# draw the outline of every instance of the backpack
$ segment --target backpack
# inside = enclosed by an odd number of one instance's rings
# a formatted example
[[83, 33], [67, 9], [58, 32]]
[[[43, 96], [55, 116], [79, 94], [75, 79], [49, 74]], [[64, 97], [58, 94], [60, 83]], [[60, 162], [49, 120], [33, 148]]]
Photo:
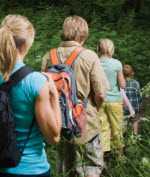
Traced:
[[82, 136], [83, 133], [85, 128], [86, 120], [86, 110], [85, 112], [86, 103], [84, 102], [79, 102], [77, 95], [77, 89], [75, 75], [72, 66], [75, 60], [83, 49], [84, 48], [78, 47], [72, 52], [70, 56], [66, 61], [67, 62], [59, 64], [59, 62], [57, 54], [57, 49], [51, 49], [50, 52], [50, 59], [52, 66], [47, 69], [47, 72], [51, 77], [55, 83], [57, 90], [59, 94], [59, 98], [61, 111], [62, 121], [62, 129], [61, 134], [65, 139], [70, 140], [70, 141], [74, 139], [74, 137], [78, 137]]
[[26, 139], [24, 142], [24, 146], [23, 147], [19, 149], [16, 138], [15, 123], [14, 117], [11, 106], [9, 98], [9, 92], [11, 88], [19, 82], [26, 76], [33, 71], [29, 68], [25, 66], [23, 66], [13, 74], [11, 76], [9, 80], [1, 85], [0, 86], [0, 168], [3, 168], [14, 167], [18, 165], [20, 161], [23, 151], [31, 133], [31, 131], [33, 124], [33, 120]]

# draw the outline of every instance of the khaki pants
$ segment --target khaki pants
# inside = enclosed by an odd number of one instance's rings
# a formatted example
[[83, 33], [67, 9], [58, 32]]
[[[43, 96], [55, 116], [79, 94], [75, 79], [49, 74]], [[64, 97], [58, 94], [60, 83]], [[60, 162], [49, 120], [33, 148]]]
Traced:
[[87, 143], [83, 145], [74, 145], [64, 141], [59, 145], [58, 154], [58, 172], [59, 176], [68, 177], [87, 177], [85, 176], [95, 175], [100, 176], [101, 173], [103, 168], [103, 152], [100, 143], [99, 135], [98, 135], [94, 137], [93, 136], [92, 140]]

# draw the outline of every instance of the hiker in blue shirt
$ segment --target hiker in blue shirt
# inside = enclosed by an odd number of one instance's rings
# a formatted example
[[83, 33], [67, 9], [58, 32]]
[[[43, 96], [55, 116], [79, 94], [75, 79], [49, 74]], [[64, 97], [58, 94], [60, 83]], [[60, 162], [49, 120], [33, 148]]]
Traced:
[[106, 97], [102, 106], [102, 108], [99, 112], [100, 124], [100, 129], [101, 139], [103, 147], [104, 152], [106, 152], [105, 154], [113, 149], [114, 150], [120, 155], [122, 153], [124, 145], [123, 138], [122, 126], [123, 118], [123, 105], [122, 107], [123, 102], [122, 97], [120, 92], [120, 88], [124, 89], [125, 87], [125, 80], [123, 76], [122, 67], [122, 66], [121, 62], [117, 59], [113, 58], [115, 47], [113, 41], [107, 38], [103, 38], [105, 39], [100, 39], [97, 47], [99, 56], [100, 56], [100, 60], [105, 72], [110, 85], [110, 89], [106, 92]]
[[[55, 143], [59, 141], [61, 126], [61, 119], [58, 99], [58, 95], [54, 84], [51, 78], [47, 79], [44, 75], [38, 72], [33, 72], [29, 74], [17, 84], [11, 88], [9, 95], [10, 97], [10, 101], [16, 125], [17, 137], [17, 142], [20, 147], [26, 138], [30, 127], [33, 120], [32, 131], [22, 154], [21, 159], [19, 163], [16, 167], [10, 168], [0, 168], [0, 177], [49, 177], [51, 169], [47, 159], [47, 156], [45, 150], [44, 138], [50, 143]], [[35, 33], [34, 28], [27, 18], [20, 15], [8, 15], [2, 22], [0, 30], [0, 70], [2, 78], [0, 80], [4, 82], [8, 80], [11, 75], [25, 65], [23, 61], [28, 51], [32, 45], [34, 38]]]

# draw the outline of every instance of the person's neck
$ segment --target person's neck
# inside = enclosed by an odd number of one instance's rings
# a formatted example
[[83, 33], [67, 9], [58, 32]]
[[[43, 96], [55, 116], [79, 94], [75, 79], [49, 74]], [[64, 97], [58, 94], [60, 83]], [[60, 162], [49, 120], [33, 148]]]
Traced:
[[19, 53], [17, 53], [17, 61], [20, 60], [18, 61], [23, 61], [24, 57], [24, 55], [22, 55]]
[[111, 59], [113, 57], [106, 55], [101, 55], [101, 58], [107, 58]]
[[127, 78], [126, 76], [126, 80], [132, 79], [133, 77], [132, 76], [128, 76]]

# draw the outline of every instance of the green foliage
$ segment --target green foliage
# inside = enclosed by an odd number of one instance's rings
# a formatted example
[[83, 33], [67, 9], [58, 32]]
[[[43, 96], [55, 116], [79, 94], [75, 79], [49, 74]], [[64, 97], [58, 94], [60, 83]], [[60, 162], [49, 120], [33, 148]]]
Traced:
[[142, 95], [147, 98], [150, 97], [150, 82], [148, 83], [143, 87], [142, 91]]
[[[16, 0], [0, 0], [1, 5], [0, 8], [0, 21], [5, 15], [17, 13], [27, 16], [31, 20], [35, 27], [36, 31], [36, 36], [34, 44], [26, 58], [26, 63], [30, 65], [34, 68], [40, 70], [41, 63], [43, 55], [51, 48], [59, 45], [63, 20], [69, 15], [76, 14], [82, 16], [89, 22], [90, 30], [90, 36], [86, 43], [86, 47], [96, 51], [96, 47], [97, 43], [100, 38], [109, 38], [113, 40], [115, 44], [115, 56], [113, 57], [120, 59], [124, 63], [130, 63], [135, 69], [135, 75], [143, 87], [147, 82], [148, 84], [143, 88], [142, 95], [149, 98], [150, 92], [150, 85], [149, 81], [150, 75], [150, 37], [149, 39], [150, 33], [149, 29], [150, 25], [149, 17], [150, 13], [150, 0], [145, 0], [144, 5], [140, 7], [140, 11], [137, 12], [134, 8], [129, 9], [127, 8], [128, 13], [125, 13], [124, 6], [126, 0], [97, 0], [93, 1], [81, 0], [77, 1], [73, 0], [56, 0], [58, 1], [50, 0], [29, 0], [22, 1]], [[113, 155], [109, 162], [106, 171], [105, 177], [149, 177], [150, 161], [149, 151], [150, 147], [149, 133], [150, 121], [150, 117], [149, 106], [146, 106], [145, 121], [141, 121], [141, 136], [137, 138], [132, 135], [131, 130], [131, 126], [126, 137], [126, 157], [118, 159]], [[52, 166], [54, 176], [56, 177], [56, 146], [48, 146], [47, 150]]]
[[[71, 14], [76, 14], [84, 17], [88, 20], [90, 28], [90, 36], [86, 44], [86, 46], [96, 51], [96, 45], [99, 39], [108, 37], [114, 41], [116, 49], [115, 57], [119, 59], [124, 63], [128, 63], [132, 65], [135, 69], [135, 76], [140, 82], [143, 87], [149, 81], [150, 75], [149, 68], [150, 70], [150, 54], [149, 45], [150, 41], [149, 37], [150, 35], [149, 28], [145, 28], [149, 23], [148, 17], [149, 13], [150, 5], [149, 0], [146, 0], [143, 5], [140, 6], [140, 10], [138, 13], [135, 9], [135, 5], [133, 4], [132, 8], [125, 2], [129, 2], [125, 0], [116, 1], [118, 0], [110, 0], [106, 1], [102, 0], [89, 1], [81, 0], [77, 1], [71, 0], [64, 0], [66, 1], [58, 0], [57, 2], [52, 0], [46, 0], [44, 1], [40, 0], [37, 2], [34, 0], [29, 1], [25, 0], [24, 2], [17, 0], [16, 1], [12, 0], [8, 1], [0, 0], [2, 2], [2, 6], [0, 7], [1, 19], [8, 13], [12, 14], [17, 13], [27, 16], [33, 23], [36, 29], [36, 35], [35, 42], [27, 57], [26, 62], [37, 69], [40, 69], [41, 61], [42, 57], [49, 48], [55, 47], [59, 45], [62, 26], [63, 21], [65, 17]], [[145, 16], [147, 20], [141, 18]], [[143, 24], [143, 19], [145, 23]], [[142, 30], [142, 25], [144, 28]]]
[[87, 46], [94, 50], [96, 47], [97, 43], [100, 38], [106, 38], [106, 37], [111, 39], [114, 41], [116, 50], [115, 55], [114, 57], [117, 58], [122, 61], [123, 64], [131, 64], [135, 70], [135, 76], [140, 82], [142, 86], [149, 82], [150, 74], [149, 70], [150, 68], [150, 62], [149, 57], [150, 59], [149, 42], [149, 38], [150, 32], [146, 30], [144, 34], [142, 30], [138, 30], [134, 29], [129, 33], [121, 33], [117, 31], [112, 29], [113, 28], [103, 26], [100, 30], [96, 28], [91, 29], [90, 33], [90, 37], [88, 41], [87, 42]]
[[[112, 153], [107, 162], [102, 177], [149, 177], [150, 161], [150, 157], [149, 153], [150, 143], [149, 137], [150, 135], [149, 131], [150, 123], [150, 118], [147, 114], [143, 120], [142, 120], [140, 124], [141, 128], [140, 135], [136, 136], [132, 134], [131, 127], [131, 121], [128, 125], [128, 126], [125, 137], [125, 155], [123, 156], [118, 157], [115, 152], [112, 152]], [[61, 177], [61, 175], [57, 175], [56, 172], [56, 168], [57, 154], [57, 150], [56, 145], [52, 145], [47, 147], [47, 151], [49, 159], [51, 163], [53, 171], [52, 172], [54, 177]], [[68, 177], [66, 173], [65, 177]]]
[[58, 9], [53, 7], [47, 7], [46, 9], [37, 11], [35, 12], [33, 17], [31, 18], [36, 30], [36, 35], [35, 42], [30, 52], [26, 61], [28, 63], [34, 67], [38, 69], [40, 69], [41, 61], [42, 58], [46, 51], [47, 52], [50, 48], [55, 47], [57, 47], [60, 41], [61, 25], [62, 27], [63, 20], [65, 17], [65, 13], [59, 7]]
[[119, 157], [116, 156], [116, 154], [112, 154], [111, 158], [109, 159], [107, 164], [107, 168], [105, 171], [105, 177], [149, 177], [150, 157], [149, 152], [150, 144], [149, 137], [150, 135], [148, 130], [150, 125], [150, 122], [149, 117], [146, 117], [145, 119], [141, 121], [141, 130], [140, 135], [136, 136], [132, 134], [131, 127], [131, 126], [132, 125], [128, 124], [127, 134], [126, 132], [125, 139], [125, 156]]

